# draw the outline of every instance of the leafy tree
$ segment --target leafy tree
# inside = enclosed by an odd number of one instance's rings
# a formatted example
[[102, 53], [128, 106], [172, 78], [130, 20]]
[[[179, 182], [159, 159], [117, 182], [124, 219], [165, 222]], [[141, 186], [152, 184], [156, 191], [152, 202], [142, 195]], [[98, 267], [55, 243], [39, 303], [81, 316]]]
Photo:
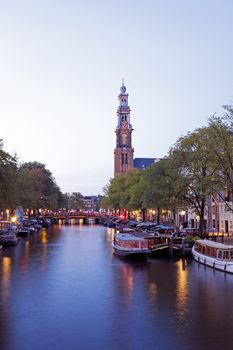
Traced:
[[157, 210], [157, 223], [161, 222], [160, 221], [160, 213], [162, 209], [170, 210], [174, 212], [178, 204], [180, 204], [174, 184], [172, 178], [176, 178], [176, 171], [173, 164], [171, 158], [165, 158], [146, 169], [145, 173], [144, 184], [145, 188], [144, 192], [145, 194], [144, 201], [146, 208], [153, 208]]
[[0, 140], [0, 209], [2, 210], [9, 209], [13, 210], [16, 202], [16, 185], [17, 165], [17, 161], [16, 157], [13, 157], [8, 153], [3, 150], [3, 142], [4, 141]]
[[213, 181], [212, 158], [209, 152], [209, 137], [208, 128], [200, 128], [179, 139], [171, 150], [169, 155], [170, 171], [168, 171], [166, 175], [173, 183], [171, 184], [176, 198], [180, 201], [195, 209], [200, 218], [199, 229], [201, 234], [203, 232], [204, 222], [204, 215], [207, 196], [212, 193], [211, 184]]
[[127, 189], [125, 185], [126, 173], [121, 173], [123, 174], [120, 174], [114, 178], [110, 179], [109, 183], [105, 186], [104, 190], [105, 198], [103, 201], [103, 206], [108, 206], [108, 208], [113, 209], [121, 209], [125, 207], [123, 202], [125, 202], [126, 194]]
[[210, 134], [208, 147], [212, 160], [212, 173], [213, 173], [211, 185], [212, 187], [212, 191], [217, 193], [224, 201], [225, 199], [223, 193], [224, 189], [228, 189], [232, 195], [233, 191], [233, 107], [229, 106], [224, 107], [227, 112], [224, 117], [220, 117], [212, 116], [209, 120], [208, 133]]
[[114, 178], [110, 179], [109, 183], [105, 186], [104, 190], [105, 196], [104, 200], [102, 202], [102, 206], [106, 207], [107, 206], [112, 209], [117, 209], [122, 210], [127, 209], [131, 209], [136, 205], [132, 201], [132, 189], [137, 182], [139, 178], [138, 171], [134, 170], [128, 171], [130, 172], [120, 174]]
[[84, 200], [83, 199], [83, 195], [79, 192], [74, 192], [72, 193], [66, 193], [62, 194], [63, 199], [62, 200], [63, 205], [61, 206], [69, 210], [73, 210], [77, 211], [79, 210], [86, 209], [85, 206]]
[[16, 185], [17, 205], [17, 206], [21, 206], [24, 208], [34, 208], [36, 205], [36, 193], [35, 189], [33, 185], [32, 177], [31, 177], [28, 169], [19, 167], [17, 171]]
[[71, 208], [78, 211], [79, 210], [86, 209], [85, 204], [83, 199], [83, 195], [79, 192], [73, 192], [71, 195]]
[[56, 183], [54, 178], [49, 170], [45, 168], [45, 165], [38, 162], [29, 162], [21, 165], [20, 168], [21, 171], [25, 171], [29, 177], [30, 178], [29, 183], [31, 183], [34, 191], [34, 200], [30, 204], [32, 205], [31, 209], [37, 210], [40, 208], [45, 208], [55, 210], [59, 208], [59, 203], [61, 196], [61, 192], [59, 188]]

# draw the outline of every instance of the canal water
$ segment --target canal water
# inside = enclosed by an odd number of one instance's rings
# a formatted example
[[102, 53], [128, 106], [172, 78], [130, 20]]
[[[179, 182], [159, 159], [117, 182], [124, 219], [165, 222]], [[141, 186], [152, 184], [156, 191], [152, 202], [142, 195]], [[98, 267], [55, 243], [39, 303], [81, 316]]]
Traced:
[[18, 246], [5, 249], [0, 252], [0, 350], [94, 350], [98, 349], [125, 350], [157, 349], [172, 350], [213, 350], [223, 348], [232, 348], [233, 338], [233, 275], [228, 275], [200, 265], [190, 259], [184, 261], [166, 258], [135, 262], [123, 260], [113, 255], [111, 246], [112, 234], [111, 230], [101, 226], [55, 226], [48, 230], [43, 229], [42, 233], [31, 236], [29, 241], [21, 240]]

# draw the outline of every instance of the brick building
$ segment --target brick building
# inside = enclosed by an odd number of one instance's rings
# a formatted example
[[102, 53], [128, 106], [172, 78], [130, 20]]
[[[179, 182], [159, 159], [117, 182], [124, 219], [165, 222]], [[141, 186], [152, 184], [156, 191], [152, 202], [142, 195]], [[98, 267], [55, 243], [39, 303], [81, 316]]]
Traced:
[[116, 146], [114, 152], [114, 176], [117, 176], [118, 174], [126, 172], [132, 168], [143, 169], [160, 160], [160, 158], [134, 158], [134, 149], [132, 146], [132, 133], [133, 129], [130, 120], [130, 108], [128, 104], [128, 93], [126, 93], [126, 88], [123, 81], [120, 89], [120, 93], [118, 96], [119, 104], [117, 112], [118, 119], [117, 126], [115, 131], [116, 135]]

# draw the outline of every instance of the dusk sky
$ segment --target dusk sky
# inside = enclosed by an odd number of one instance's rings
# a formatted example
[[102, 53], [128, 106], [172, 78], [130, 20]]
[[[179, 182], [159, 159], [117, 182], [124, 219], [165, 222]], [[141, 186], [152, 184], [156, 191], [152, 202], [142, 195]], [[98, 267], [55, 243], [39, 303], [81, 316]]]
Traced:
[[196, 128], [205, 125], [209, 116], [216, 112], [222, 113], [221, 105], [232, 103], [233, 97], [233, 0], [146, 0], [142, 1], [132, 0], [88, 0], [84, 1], [66, 0], [14, 1], [8, 0], [0, 2], [0, 105], [1, 127], [0, 137], [4, 139], [4, 149], [12, 154], [16, 152], [21, 162], [38, 161], [45, 164], [53, 174], [62, 192], [80, 192], [85, 195], [98, 194], [113, 175], [113, 153], [115, 146], [115, 129], [117, 122], [118, 95], [123, 76], [129, 95], [129, 104], [131, 108], [131, 122], [134, 128], [132, 144], [135, 150], [134, 157], [163, 157], [179, 137]]

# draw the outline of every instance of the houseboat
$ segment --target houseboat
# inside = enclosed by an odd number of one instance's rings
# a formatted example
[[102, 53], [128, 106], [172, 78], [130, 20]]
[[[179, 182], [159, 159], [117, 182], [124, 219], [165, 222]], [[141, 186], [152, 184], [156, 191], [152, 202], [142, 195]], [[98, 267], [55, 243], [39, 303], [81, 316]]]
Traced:
[[192, 253], [194, 260], [210, 267], [226, 272], [233, 273], [233, 245], [227, 245], [220, 243], [208, 240], [197, 240], [194, 245], [192, 249]]
[[0, 245], [4, 245], [2, 246], [9, 245], [17, 245], [18, 241], [18, 239], [16, 235], [17, 231], [16, 230], [16, 226], [14, 225], [10, 222], [1, 220], [0, 223]]
[[148, 244], [148, 240], [136, 233], [115, 233], [112, 245], [115, 253], [120, 256], [129, 258], [136, 257], [142, 257], [147, 258], [149, 251]]

